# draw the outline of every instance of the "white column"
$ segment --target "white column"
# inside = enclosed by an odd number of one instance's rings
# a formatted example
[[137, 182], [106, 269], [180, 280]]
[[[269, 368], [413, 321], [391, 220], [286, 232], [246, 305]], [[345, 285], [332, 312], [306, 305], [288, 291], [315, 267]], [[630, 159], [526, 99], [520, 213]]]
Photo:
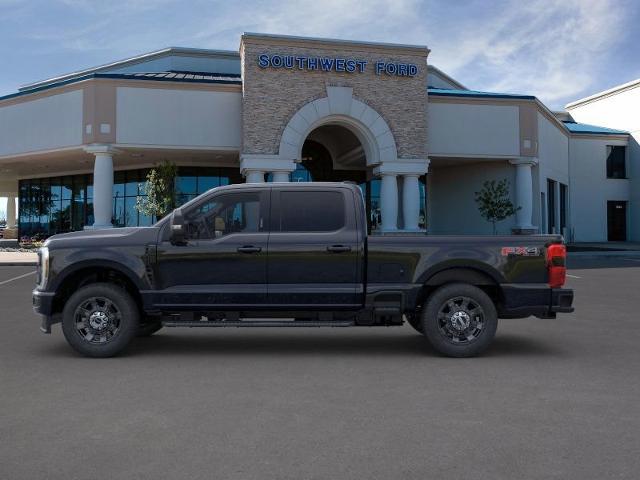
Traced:
[[113, 182], [114, 178], [113, 161], [113, 156], [116, 151], [110, 145], [92, 145], [84, 148], [86, 151], [95, 155], [94, 166], [93, 197], [94, 223], [90, 228], [96, 229], [113, 228], [112, 222], [113, 206]]
[[521, 207], [516, 213], [516, 229], [521, 231], [524, 230], [534, 230], [537, 228], [532, 224], [533, 204], [533, 182], [532, 169], [533, 165], [537, 164], [537, 159], [522, 157], [522, 158], [510, 160], [511, 164], [515, 165], [516, 169], [516, 183], [515, 187], [516, 207]]
[[273, 182], [289, 182], [289, 172], [287, 171], [274, 171], [273, 170], [272, 175]]
[[16, 226], [16, 207], [15, 196], [7, 196], [6, 223], [6, 229], [14, 229]]
[[261, 170], [247, 170], [244, 172], [246, 180], [246, 183], [264, 183], [264, 178], [265, 172]]
[[420, 208], [420, 195], [418, 174], [408, 174], [403, 176], [402, 202], [403, 208], [403, 217], [404, 229], [408, 231], [418, 231]]
[[381, 173], [380, 205], [381, 209], [382, 232], [392, 232], [397, 230], [398, 206], [398, 198], [397, 177], [395, 173]]

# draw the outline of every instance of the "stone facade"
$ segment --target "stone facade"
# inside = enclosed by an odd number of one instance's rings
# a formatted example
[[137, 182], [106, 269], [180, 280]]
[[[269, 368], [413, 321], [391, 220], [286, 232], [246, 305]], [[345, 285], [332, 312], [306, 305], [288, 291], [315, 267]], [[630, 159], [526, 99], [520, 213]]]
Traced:
[[[327, 97], [327, 86], [349, 87], [353, 89], [353, 98], [365, 103], [383, 117], [389, 126], [394, 137], [399, 158], [412, 159], [427, 159], [427, 114], [427, 58], [429, 51], [426, 47], [401, 46], [264, 36], [248, 34], [242, 36], [241, 50], [243, 86], [242, 154], [277, 155], [283, 131], [291, 118], [301, 107], [314, 100]], [[274, 54], [313, 57], [350, 58], [368, 61], [363, 73], [354, 73], [278, 68], [261, 68], [258, 64], [258, 57], [263, 54]], [[397, 76], [375, 73], [376, 61], [417, 65], [417, 73], [413, 76]]]

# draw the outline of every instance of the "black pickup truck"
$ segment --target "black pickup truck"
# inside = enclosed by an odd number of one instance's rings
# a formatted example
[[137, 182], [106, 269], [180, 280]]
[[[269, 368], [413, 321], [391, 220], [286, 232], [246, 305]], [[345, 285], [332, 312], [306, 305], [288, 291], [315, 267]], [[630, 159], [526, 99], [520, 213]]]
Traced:
[[358, 187], [348, 183], [263, 183], [218, 187], [185, 204], [151, 227], [90, 230], [52, 236], [40, 251], [37, 286], [33, 292], [34, 310], [43, 315], [42, 330], [50, 334], [52, 324], [61, 322], [64, 335], [72, 347], [86, 356], [109, 357], [121, 352], [135, 336], [147, 336], [164, 327], [371, 326], [402, 325], [405, 320], [423, 335], [436, 350], [447, 356], [464, 357], [479, 354], [492, 342], [499, 318], [555, 317], [557, 312], [572, 312], [573, 290], [564, 289], [566, 251], [560, 235], [488, 236], [368, 235], [363, 197]]

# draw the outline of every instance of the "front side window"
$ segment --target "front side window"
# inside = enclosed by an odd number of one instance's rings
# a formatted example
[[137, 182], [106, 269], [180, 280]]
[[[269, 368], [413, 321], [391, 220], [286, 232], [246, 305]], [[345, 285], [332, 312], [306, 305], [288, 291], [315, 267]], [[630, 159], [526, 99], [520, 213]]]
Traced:
[[626, 146], [607, 146], [607, 178], [612, 179], [622, 179], [626, 178]]
[[344, 200], [343, 194], [339, 192], [307, 191], [283, 191], [280, 195], [280, 209], [281, 213], [280, 224], [280, 232], [327, 232], [339, 230], [345, 225]]
[[262, 229], [262, 223], [260, 219], [260, 193], [238, 193], [232, 194], [219, 195], [199, 205], [185, 214], [185, 219], [188, 237], [192, 239], [214, 239], [236, 233], [248, 233], [257, 232]]

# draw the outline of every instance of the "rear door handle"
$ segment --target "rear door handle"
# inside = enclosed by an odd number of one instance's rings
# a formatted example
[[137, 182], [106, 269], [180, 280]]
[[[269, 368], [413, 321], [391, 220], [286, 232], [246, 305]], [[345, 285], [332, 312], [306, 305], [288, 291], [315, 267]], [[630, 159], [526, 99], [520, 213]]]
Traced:
[[342, 245], [333, 245], [327, 247], [327, 251], [334, 253], [339, 253], [348, 252], [352, 251], [350, 246]]
[[261, 252], [262, 248], [261, 247], [251, 246], [241, 246], [243, 247], [238, 247], [237, 250], [240, 253], [256, 253]]

